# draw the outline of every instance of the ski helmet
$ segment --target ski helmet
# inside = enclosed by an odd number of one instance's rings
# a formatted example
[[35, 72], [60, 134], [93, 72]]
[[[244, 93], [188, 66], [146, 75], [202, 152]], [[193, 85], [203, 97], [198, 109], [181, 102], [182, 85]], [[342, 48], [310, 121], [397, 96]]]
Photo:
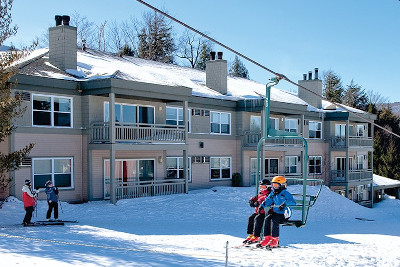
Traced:
[[259, 184], [262, 185], [271, 185], [271, 184], [270, 180], [266, 179], [264, 179], [260, 181]]
[[272, 187], [275, 189], [273, 190], [285, 189], [287, 184], [286, 178], [282, 176], [275, 176], [272, 180]]
[[32, 182], [28, 179], [25, 180], [25, 185], [30, 185], [31, 183]]
[[51, 182], [53, 181], [50, 180], [46, 181], [45, 186], [46, 187], [47, 187], [51, 184], [53, 183]]

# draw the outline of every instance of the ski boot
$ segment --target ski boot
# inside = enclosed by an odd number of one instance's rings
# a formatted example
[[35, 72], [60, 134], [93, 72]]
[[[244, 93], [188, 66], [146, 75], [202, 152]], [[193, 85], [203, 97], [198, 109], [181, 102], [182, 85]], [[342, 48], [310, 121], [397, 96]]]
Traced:
[[257, 244], [258, 249], [259, 248], [262, 248], [268, 246], [272, 238], [272, 236], [266, 236], [265, 235], [264, 240], [262, 240], [260, 244]]
[[252, 239], [253, 235], [251, 234], [249, 234], [247, 238], [242, 242], [245, 244], [246, 244]]

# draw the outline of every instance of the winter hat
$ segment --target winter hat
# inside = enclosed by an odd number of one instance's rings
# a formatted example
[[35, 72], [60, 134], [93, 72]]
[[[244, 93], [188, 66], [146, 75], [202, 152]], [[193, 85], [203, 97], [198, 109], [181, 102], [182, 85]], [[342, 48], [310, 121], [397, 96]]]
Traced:
[[49, 184], [52, 184], [52, 181], [50, 180], [48, 180], [45, 184], [46, 188]]
[[25, 180], [25, 185], [27, 185], [31, 184], [31, 181], [28, 179]]

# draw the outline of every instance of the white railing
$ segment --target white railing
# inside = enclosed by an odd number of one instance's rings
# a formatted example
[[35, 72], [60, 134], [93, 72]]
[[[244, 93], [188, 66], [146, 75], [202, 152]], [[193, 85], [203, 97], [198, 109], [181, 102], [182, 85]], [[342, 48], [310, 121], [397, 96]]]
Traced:
[[[364, 137], [350, 136], [349, 139], [349, 147], [372, 147], [373, 145], [373, 141], [372, 137]], [[333, 137], [335, 138], [331, 138], [331, 147], [336, 148], [346, 148], [347, 146], [345, 137]]]
[[176, 194], [181, 194], [185, 193], [185, 188], [186, 188], [184, 179], [165, 179], [161, 180], [151, 180], [147, 181], [127, 182], [118, 182], [116, 185], [116, 200], [125, 199], [129, 199], [142, 197], [153, 196], [167, 195]]
[[[269, 137], [269, 138], [265, 140], [264, 144], [266, 145], [264, 146], [289, 146], [287, 145], [294, 146], [292, 145], [298, 146], [303, 144], [301, 140], [293, 138], [289, 138]], [[260, 132], [256, 132], [246, 131], [243, 135], [243, 145], [246, 146], [256, 146], [261, 138], [262, 137]]]
[[354, 181], [368, 180], [372, 180], [373, 174], [371, 169], [365, 169], [361, 170], [350, 170], [348, 179], [346, 179], [345, 172], [344, 170], [332, 170], [331, 173], [331, 182], [341, 182], [339, 183]]
[[[115, 142], [129, 142], [152, 143], [156, 142], [167, 143], [185, 143], [185, 130], [184, 126], [169, 125], [163, 124], [155, 124], [133, 123], [115, 124]], [[110, 143], [109, 126], [109, 122], [96, 122], [91, 124], [90, 131], [91, 143]]]

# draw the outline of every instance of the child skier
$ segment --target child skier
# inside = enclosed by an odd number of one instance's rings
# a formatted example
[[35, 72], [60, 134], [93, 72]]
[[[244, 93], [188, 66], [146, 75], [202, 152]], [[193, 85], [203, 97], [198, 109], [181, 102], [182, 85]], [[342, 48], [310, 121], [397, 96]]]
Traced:
[[278, 247], [279, 243], [279, 225], [283, 223], [286, 220], [285, 215], [285, 211], [290, 211], [290, 209], [285, 206], [296, 205], [295, 201], [293, 197], [286, 189], [287, 182], [285, 177], [281, 176], [275, 176], [272, 180], [272, 186], [273, 190], [260, 206], [260, 209], [264, 209], [265, 207], [274, 206], [270, 215], [265, 218], [264, 227], [264, 240], [257, 247], [272, 247], [270, 248]]
[[50, 219], [53, 208], [54, 208], [54, 219], [57, 220], [58, 220], [58, 192], [59, 192], [57, 187], [54, 187], [51, 180], [50, 180], [45, 183], [46, 190], [45, 188], [45, 190], [46, 196], [47, 194], [48, 210], [46, 215], [46, 219], [49, 221]]
[[23, 198], [24, 208], [26, 212], [25, 216], [23, 220], [23, 224], [24, 226], [28, 226], [32, 225], [31, 220], [34, 209], [35, 204], [38, 191], [34, 189], [32, 192], [31, 186], [31, 182], [28, 178], [26, 181], [25, 179], [25, 184], [22, 188], [23, 193], [22, 198]]
[[271, 183], [268, 179], [264, 179], [260, 181], [259, 190], [259, 195], [252, 197], [249, 201], [250, 206], [255, 208], [255, 212], [249, 216], [248, 220], [247, 231], [248, 237], [242, 242], [247, 244], [258, 243], [260, 240], [260, 235], [262, 227], [264, 222], [265, 214], [265, 209], [259, 209], [259, 206], [271, 192]]

